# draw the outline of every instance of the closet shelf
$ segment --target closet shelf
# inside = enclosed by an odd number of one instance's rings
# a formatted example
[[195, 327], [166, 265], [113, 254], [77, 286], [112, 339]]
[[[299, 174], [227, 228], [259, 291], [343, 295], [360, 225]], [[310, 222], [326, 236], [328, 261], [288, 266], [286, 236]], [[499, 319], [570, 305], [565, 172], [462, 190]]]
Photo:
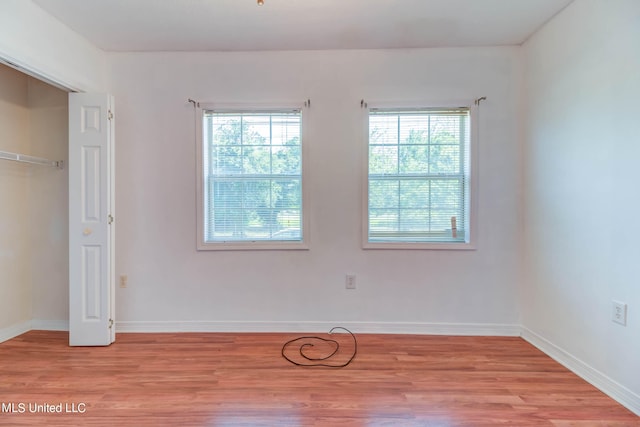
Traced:
[[55, 161], [43, 158], [27, 155], [15, 153], [0, 151], [0, 159], [21, 162], [31, 164], [53, 167], [59, 169], [64, 169], [64, 161]]

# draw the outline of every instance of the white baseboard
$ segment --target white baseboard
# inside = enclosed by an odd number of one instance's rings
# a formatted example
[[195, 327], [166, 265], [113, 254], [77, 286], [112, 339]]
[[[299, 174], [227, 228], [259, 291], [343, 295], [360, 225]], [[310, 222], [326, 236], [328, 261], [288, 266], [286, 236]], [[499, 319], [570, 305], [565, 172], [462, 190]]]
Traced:
[[[341, 326], [358, 333], [406, 334], [476, 336], [519, 336], [521, 329], [519, 325], [511, 324], [457, 323], [384, 322], [352, 322], [304, 321], [300, 322], [290, 321], [273, 321], [269, 322], [257, 321], [116, 321], [116, 329], [117, 333], [138, 332], [157, 332], [161, 333], [196, 332], [325, 332], [336, 326]], [[68, 320], [56, 320], [34, 319], [8, 328], [0, 329], [0, 342], [7, 340], [31, 330], [69, 331], [69, 324]]]
[[116, 321], [116, 333], [137, 332], [268, 332], [325, 332], [336, 326], [344, 327], [355, 333], [421, 334], [428, 335], [459, 335], [482, 336], [519, 336], [521, 330], [519, 325], [503, 324], [434, 323], [396, 322], [334, 322], [322, 321], [310, 322], [278, 321], [272, 322], [250, 321]]
[[523, 326], [521, 337], [530, 343], [561, 364], [636, 414], [640, 416], [640, 396], [572, 355], [544, 338]]
[[36, 319], [31, 320], [31, 329], [34, 330], [60, 331], [69, 331], [69, 324], [68, 320], [54, 320]]
[[31, 330], [31, 321], [26, 321], [4, 328], [0, 328], [0, 343], [9, 340], [18, 336]]

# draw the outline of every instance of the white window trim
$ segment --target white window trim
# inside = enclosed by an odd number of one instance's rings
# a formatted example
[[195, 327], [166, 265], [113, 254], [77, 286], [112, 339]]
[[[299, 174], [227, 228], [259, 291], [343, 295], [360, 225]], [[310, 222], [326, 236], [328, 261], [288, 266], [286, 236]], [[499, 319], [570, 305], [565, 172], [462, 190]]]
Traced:
[[[444, 102], [431, 102], [427, 103], [411, 101], [405, 102], [381, 102], [367, 103], [361, 108], [363, 128], [361, 156], [361, 240], [363, 249], [420, 250], [476, 250], [477, 234], [477, 214], [478, 176], [477, 169], [479, 137], [478, 108], [474, 101], [464, 100], [457, 102], [449, 100]], [[461, 107], [469, 108], [470, 114], [469, 182], [469, 222], [468, 241], [459, 243], [447, 242], [370, 242], [368, 238], [369, 232], [368, 186], [369, 120], [369, 113], [371, 109], [398, 109], [441, 108], [454, 108]]]
[[[307, 188], [309, 187], [308, 156], [308, 128], [310, 108], [297, 103], [286, 102], [282, 103], [252, 103], [248, 104], [228, 103], [199, 103], [195, 109], [196, 113], [195, 125], [196, 129], [196, 233], [197, 251], [222, 250], [232, 251], [237, 250], [309, 250], [311, 241], [310, 230], [309, 200]], [[203, 161], [203, 116], [205, 110], [216, 110], [229, 112], [268, 111], [288, 110], [289, 109], [297, 109], [301, 111], [301, 142], [302, 194], [302, 241], [261, 241], [206, 242], [204, 238], [204, 186]]]

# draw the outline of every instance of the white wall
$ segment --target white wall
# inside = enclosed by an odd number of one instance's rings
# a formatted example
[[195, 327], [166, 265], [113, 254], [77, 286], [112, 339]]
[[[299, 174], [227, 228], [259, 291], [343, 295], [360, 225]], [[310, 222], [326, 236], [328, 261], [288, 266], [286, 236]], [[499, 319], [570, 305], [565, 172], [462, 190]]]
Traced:
[[[33, 294], [32, 315], [35, 327], [53, 327], [57, 324], [64, 328], [68, 320], [69, 292], [68, 213], [68, 168], [61, 170], [44, 167], [30, 167], [30, 207], [28, 215], [31, 244], [30, 266]], [[33, 78], [28, 79], [29, 128], [30, 152], [35, 155], [54, 160], [63, 160], [66, 164], [68, 156], [68, 93]]]
[[[640, 3], [636, 0], [580, 0], [574, 2], [524, 45], [526, 80], [525, 116], [527, 120], [525, 160], [525, 240], [524, 251], [526, 283], [523, 294], [523, 324], [545, 344], [572, 356], [575, 362], [594, 369], [595, 377], [606, 377], [614, 382], [610, 384], [640, 411], [640, 227], [639, 166], [640, 151], [638, 119], [640, 115]], [[612, 299], [628, 303], [628, 325], [624, 327], [611, 321]]]
[[[286, 328], [301, 322], [374, 322], [373, 330], [391, 330], [401, 322], [415, 322], [419, 331], [427, 332], [431, 323], [499, 325], [488, 333], [506, 331], [499, 327], [518, 324], [519, 228], [520, 155], [517, 110], [521, 81], [518, 48], [490, 48], [486, 49], [459, 49], [236, 53], [134, 53], [110, 54], [110, 85], [116, 100], [116, 134], [117, 274], [128, 274], [129, 286], [117, 292], [117, 315], [119, 330], [142, 328], [142, 321], [194, 322], [193, 329], [212, 322], [214, 328], [242, 329], [245, 321], [252, 330], [264, 322], [271, 331], [275, 322], [288, 322]], [[362, 138], [360, 101], [472, 99], [487, 96], [481, 108], [479, 235], [477, 251], [363, 251], [360, 247], [360, 161]], [[196, 252], [194, 111], [188, 97], [202, 101], [263, 102], [283, 100], [312, 101], [308, 159], [312, 250], [306, 251]], [[344, 290], [344, 275], [357, 274], [357, 291]]]
[[22, 0], [1, 0], [0, 5], [0, 60], [8, 61], [69, 89], [85, 91], [105, 91], [106, 65], [104, 53], [34, 4], [30, 1]]

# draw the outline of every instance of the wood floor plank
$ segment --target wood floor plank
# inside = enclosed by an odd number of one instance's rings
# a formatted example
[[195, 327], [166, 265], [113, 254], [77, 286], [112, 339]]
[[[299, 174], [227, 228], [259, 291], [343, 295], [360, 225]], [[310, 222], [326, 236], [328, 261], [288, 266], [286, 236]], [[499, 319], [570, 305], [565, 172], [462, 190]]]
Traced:
[[[589, 426], [640, 426], [639, 418], [520, 338], [504, 337], [467, 337], [358, 334], [358, 353], [352, 364], [340, 369], [294, 366], [280, 356], [281, 347], [288, 340], [296, 338], [296, 334], [215, 334], [211, 333], [119, 334], [117, 342], [108, 347], [68, 347], [68, 333], [31, 331], [0, 345], [0, 425], [165, 426], [439, 426], [522, 426], [584, 427]], [[347, 361], [353, 346], [347, 334], [337, 337], [344, 346], [337, 357]], [[62, 413], [31, 410], [38, 405], [62, 409]], [[319, 347], [310, 349], [311, 354], [321, 353]]]

